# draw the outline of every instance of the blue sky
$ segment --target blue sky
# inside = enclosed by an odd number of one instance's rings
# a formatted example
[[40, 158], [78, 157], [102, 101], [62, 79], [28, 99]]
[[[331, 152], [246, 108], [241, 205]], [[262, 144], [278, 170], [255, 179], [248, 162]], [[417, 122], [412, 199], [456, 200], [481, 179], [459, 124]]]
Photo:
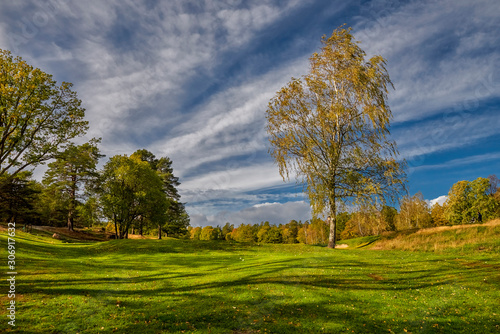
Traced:
[[180, 191], [194, 226], [252, 223], [268, 220], [273, 223], [285, 223], [292, 219], [309, 219], [310, 211], [300, 185], [284, 183], [267, 151], [268, 145], [265, 129], [265, 112], [269, 99], [292, 78], [308, 73], [308, 56], [319, 49], [321, 36], [346, 23], [369, 56], [379, 54], [388, 60], [388, 70], [395, 87], [389, 97], [394, 117], [391, 131], [402, 157], [408, 160], [410, 194], [420, 191], [430, 201], [446, 194], [454, 182], [500, 173], [500, 1], [486, 1], [309, 1], [261, 0], [77, 1], [64, 0], [0, 2], [0, 48], [7, 49], [54, 76], [56, 81], [71, 81], [83, 102], [90, 125], [89, 137], [102, 137], [101, 149], [108, 158], [116, 154], [130, 154], [140, 148], [146, 148], [158, 156], [168, 156], [174, 161], [174, 171], [181, 181]]

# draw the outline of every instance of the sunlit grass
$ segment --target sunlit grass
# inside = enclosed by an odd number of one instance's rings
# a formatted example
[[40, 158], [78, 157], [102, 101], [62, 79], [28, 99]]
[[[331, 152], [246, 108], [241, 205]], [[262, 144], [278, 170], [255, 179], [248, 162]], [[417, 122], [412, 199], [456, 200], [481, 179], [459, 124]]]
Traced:
[[397, 233], [393, 236], [386, 236], [379, 239], [374, 247], [376, 249], [395, 250], [443, 252], [469, 255], [472, 252], [479, 251], [500, 254], [500, 220], [495, 220], [484, 224], [452, 226], [450, 227], [437, 227], [411, 231], [407, 233]]
[[[316, 246], [294, 245], [244, 245], [235, 243], [167, 240], [119, 240], [100, 243], [69, 244], [19, 233], [17, 247], [18, 266], [16, 330], [20, 333], [320, 333], [406, 333], [491, 333], [499, 330], [500, 262], [497, 253], [475, 252], [459, 258], [455, 255], [419, 252], [377, 251], [365, 249], [331, 250]], [[10, 331], [4, 306], [1, 312], [0, 331]], [[6, 236], [2, 233], [1, 257], [6, 258]], [[2, 299], [3, 306], [8, 301], [5, 295]]]

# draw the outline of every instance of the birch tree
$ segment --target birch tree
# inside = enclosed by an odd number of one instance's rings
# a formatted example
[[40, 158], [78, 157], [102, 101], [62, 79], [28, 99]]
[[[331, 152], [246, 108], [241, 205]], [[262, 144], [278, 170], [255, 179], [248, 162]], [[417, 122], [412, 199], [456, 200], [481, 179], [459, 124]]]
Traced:
[[292, 173], [305, 185], [314, 217], [326, 213], [330, 218], [328, 247], [334, 248], [336, 240], [336, 217], [339, 204], [351, 201], [384, 202], [388, 198], [395, 198], [404, 187], [405, 181], [404, 162], [397, 160], [398, 152], [394, 141], [389, 138], [389, 130], [392, 114], [387, 102], [388, 91], [392, 86], [383, 56], [375, 56], [366, 61], [364, 52], [354, 40], [350, 29], [340, 27], [334, 31], [330, 37], [323, 36], [321, 51], [310, 56], [310, 72], [300, 79], [294, 78], [276, 94], [269, 103], [267, 110], [267, 130], [271, 147], [269, 151], [277, 164], [282, 178], [287, 181]]

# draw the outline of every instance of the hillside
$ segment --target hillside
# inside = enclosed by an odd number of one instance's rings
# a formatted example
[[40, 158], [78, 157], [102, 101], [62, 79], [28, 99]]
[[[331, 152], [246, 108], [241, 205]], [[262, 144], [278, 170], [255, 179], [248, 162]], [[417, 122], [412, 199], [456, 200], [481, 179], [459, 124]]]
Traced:
[[371, 249], [380, 250], [394, 250], [438, 252], [500, 252], [500, 220], [498, 219], [483, 224], [479, 224], [448, 226], [429, 228], [388, 233], [382, 235], [372, 244]]

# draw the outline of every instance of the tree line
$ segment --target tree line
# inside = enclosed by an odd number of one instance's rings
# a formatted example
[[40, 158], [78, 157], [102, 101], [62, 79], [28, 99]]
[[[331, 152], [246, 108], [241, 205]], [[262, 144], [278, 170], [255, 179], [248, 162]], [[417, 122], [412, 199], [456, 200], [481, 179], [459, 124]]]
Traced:
[[[449, 191], [446, 201], [442, 204], [436, 203], [431, 206], [423, 197], [420, 192], [412, 196], [405, 196], [401, 198], [399, 212], [395, 207], [384, 205], [378, 207], [364, 203], [353, 208], [350, 212], [342, 211], [337, 215], [336, 234], [340, 240], [344, 240], [364, 236], [379, 235], [386, 232], [463, 224], [479, 223], [500, 217], [500, 182], [496, 175], [491, 175], [487, 178], [481, 178], [471, 181], [461, 181], [454, 184]], [[222, 240], [242, 242], [275, 243], [293, 244], [298, 243], [320, 245], [326, 245], [329, 241], [329, 220], [314, 218], [305, 222], [293, 220], [285, 224], [273, 225], [266, 221], [259, 224], [243, 224], [237, 227], [228, 222], [223, 226], [189, 227], [189, 237], [194, 240]]]
[[[101, 170], [97, 169], [99, 159], [104, 157], [99, 150], [100, 139], [93, 139], [86, 143], [77, 145], [74, 140], [85, 135], [88, 129], [88, 122], [84, 120], [85, 112], [70, 83], [57, 84], [50, 75], [28, 64], [19, 57], [14, 57], [8, 50], [0, 50], [0, 219], [5, 222], [14, 222], [27, 225], [67, 226], [70, 231], [76, 226], [100, 226], [103, 221], [110, 221], [115, 238], [127, 238], [130, 230], [134, 230], [141, 234], [156, 231], [159, 238], [165, 233], [170, 236], [186, 236], [189, 219], [177, 189], [180, 183], [173, 173], [172, 162], [168, 157], [157, 158], [147, 150], [139, 150], [130, 155], [118, 155], [111, 157]], [[41, 183], [32, 179], [31, 169], [48, 162], [48, 168]]]

